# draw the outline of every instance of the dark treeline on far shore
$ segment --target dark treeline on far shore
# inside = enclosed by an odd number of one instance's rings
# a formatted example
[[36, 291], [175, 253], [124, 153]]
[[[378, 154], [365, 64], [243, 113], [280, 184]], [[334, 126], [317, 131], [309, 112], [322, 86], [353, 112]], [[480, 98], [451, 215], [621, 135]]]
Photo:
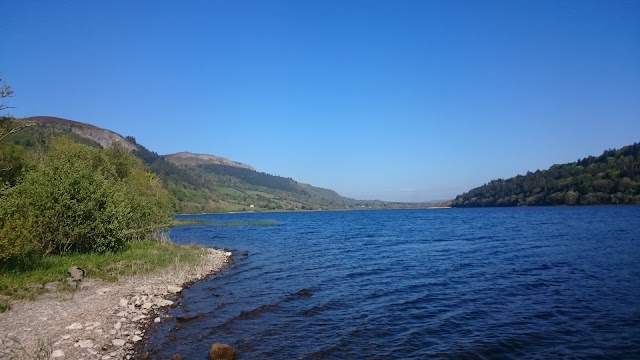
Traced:
[[453, 203], [455, 207], [533, 206], [540, 205], [587, 205], [610, 204], [640, 204], [640, 144], [635, 143], [617, 150], [613, 149], [606, 151], [598, 157], [591, 156], [569, 164], [553, 165], [547, 170], [532, 172], [505, 180], [501, 179], [495, 180], [456, 197]]

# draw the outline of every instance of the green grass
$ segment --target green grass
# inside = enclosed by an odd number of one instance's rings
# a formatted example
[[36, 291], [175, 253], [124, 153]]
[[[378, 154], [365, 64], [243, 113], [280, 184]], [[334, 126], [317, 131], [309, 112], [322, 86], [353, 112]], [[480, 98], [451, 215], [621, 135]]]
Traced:
[[204, 225], [226, 227], [254, 226], [267, 226], [278, 225], [280, 222], [270, 219], [248, 220], [249, 221], [241, 220], [217, 221], [212, 220], [196, 219], [174, 219], [172, 224], [173, 226], [190, 225]]
[[172, 222], [172, 226], [194, 225], [204, 225], [209, 224], [212, 222], [207, 220], [201, 219], [173, 219]]
[[10, 306], [8, 299], [34, 299], [39, 295], [47, 291], [43, 285], [52, 282], [59, 282], [62, 290], [72, 290], [66, 285], [67, 269], [72, 266], [78, 266], [84, 270], [86, 278], [100, 279], [106, 281], [116, 281], [119, 277], [133, 275], [145, 274], [161, 268], [165, 268], [177, 264], [195, 264], [206, 251], [203, 247], [195, 245], [179, 246], [169, 242], [161, 242], [149, 240], [128, 243], [123, 249], [115, 253], [95, 254], [72, 254], [64, 256], [56, 255], [27, 259], [11, 264], [2, 264], [0, 268], [0, 311], [5, 310]]

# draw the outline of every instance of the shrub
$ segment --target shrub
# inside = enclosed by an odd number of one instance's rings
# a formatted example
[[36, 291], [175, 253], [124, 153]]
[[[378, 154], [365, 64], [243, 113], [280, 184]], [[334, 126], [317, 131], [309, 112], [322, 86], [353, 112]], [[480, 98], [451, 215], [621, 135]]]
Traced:
[[13, 188], [4, 190], [0, 204], [0, 261], [30, 250], [43, 254], [78, 252], [105, 252], [118, 250], [125, 242], [142, 237], [155, 229], [168, 225], [170, 221], [170, 208], [166, 191], [158, 186], [155, 177], [145, 172], [141, 163], [120, 148], [103, 150], [75, 143], [65, 137], [53, 140], [51, 148], [38, 167], [26, 173], [22, 181]]

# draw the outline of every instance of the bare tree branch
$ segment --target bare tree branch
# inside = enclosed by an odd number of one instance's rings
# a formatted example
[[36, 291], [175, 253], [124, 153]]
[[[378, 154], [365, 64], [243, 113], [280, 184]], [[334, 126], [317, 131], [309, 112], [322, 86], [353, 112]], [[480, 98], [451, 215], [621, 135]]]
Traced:
[[4, 130], [5, 129], [0, 130], [0, 141], [1, 141], [8, 136], [21, 130], [28, 127], [36, 125], [34, 124], [36, 123], [27, 122], [29, 123], [24, 123], [8, 129]]

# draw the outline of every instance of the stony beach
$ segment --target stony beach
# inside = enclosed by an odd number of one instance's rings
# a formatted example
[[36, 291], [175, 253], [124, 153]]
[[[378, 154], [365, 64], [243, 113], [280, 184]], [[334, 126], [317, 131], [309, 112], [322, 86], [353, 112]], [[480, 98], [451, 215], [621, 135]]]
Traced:
[[86, 278], [79, 282], [78, 290], [70, 293], [52, 291], [33, 301], [20, 301], [12, 303], [12, 309], [0, 314], [0, 359], [44, 359], [48, 358], [69, 359], [135, 359], [134, 346], [145, 339], [145, 327], [152, 322], [168, 321], [162, 315], [162, 309], [173, 304], [176, 297], [185, 285], [203, 278], [222, 269], [230, 262], [232, 254], [221, 250], [210, 249], [197, 266], [175, 266], [147, 275], [124, 278], [112, 284]]

